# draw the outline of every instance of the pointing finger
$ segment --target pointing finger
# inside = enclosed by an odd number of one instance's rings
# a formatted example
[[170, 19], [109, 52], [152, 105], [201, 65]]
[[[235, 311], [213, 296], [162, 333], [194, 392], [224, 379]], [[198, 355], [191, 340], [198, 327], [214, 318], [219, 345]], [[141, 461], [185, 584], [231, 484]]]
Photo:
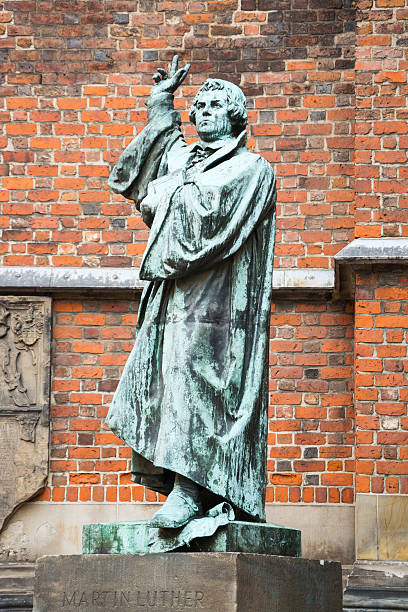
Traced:
[[173, 76], [177, 72], [178, 68], [178, 54], [174, 55], [171, 66], [170, 75]]

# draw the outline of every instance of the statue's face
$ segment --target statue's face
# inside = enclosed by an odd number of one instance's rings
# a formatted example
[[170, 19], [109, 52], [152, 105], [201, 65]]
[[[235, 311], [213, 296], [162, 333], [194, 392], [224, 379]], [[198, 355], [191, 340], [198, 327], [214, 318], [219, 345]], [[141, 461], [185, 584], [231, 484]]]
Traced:
[[196, 104], [195, 121], [198, 134], [201, 140], [205, 142], [209, 142], [233, 136], [232, 125], [228, 113], [228, 104], [226, 92], [222, 90], [210, 90], [201, 93]]

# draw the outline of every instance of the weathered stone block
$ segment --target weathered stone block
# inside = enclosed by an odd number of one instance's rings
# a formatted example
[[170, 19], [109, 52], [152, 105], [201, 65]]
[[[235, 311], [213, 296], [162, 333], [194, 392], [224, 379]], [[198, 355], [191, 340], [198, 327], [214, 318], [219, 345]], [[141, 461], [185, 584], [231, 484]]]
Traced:
[[[234, 521], [220, 527], [211, 537], [197, 538], [190, 543], [188, 550], [194, 552], [241, 552], [288, 556], [301, 556], [301, 530], [265, 523], [254, 523], [239, 521]], [[158, 530], [151, 527], [148, 521], [112, 523], [85, 525], [83, 529], [83, 554], [106, 554], [110, 553], [123, 554], [149, 553], [149, 539]]]
[[0, 296], [0, 491], [0, 531], [5, 521], [18, 506], [41, 490], [45, 483], [48, 473], [48, 447], [49, 433], [48, 422], [49, 400], [50, 336], [51, 298], [38, 297], [18, 297]]
[[37, 563], [34, 599], [34, 612], [53, 612], [78, 609], [85, 612], [120, 610], [144, 611], [148, 609], [173, 610], [195, 609], [216, 612], [253, 612], [342, 612], [341, 567], [339, 563], [266, 555], [235, 553], [173, 553], [169, 554], [131, 555], [82, 555], [41, 557]]
[[394, 561], [373, 561], [357, 560], [354, 565], [347, 579], [347, 583], [344, 595], [344, 612], [363, 610], [369, 612], [376, 612], [380, 610], [408, 610], [408, 567], [406, 562]]
[[9, 563], [0, 563], [0, 610], [12, 611], [16, 612], [32, 610], [33, 604], [33, 590], [35, 570], [35, 564], [29, 563], [7, 562]]

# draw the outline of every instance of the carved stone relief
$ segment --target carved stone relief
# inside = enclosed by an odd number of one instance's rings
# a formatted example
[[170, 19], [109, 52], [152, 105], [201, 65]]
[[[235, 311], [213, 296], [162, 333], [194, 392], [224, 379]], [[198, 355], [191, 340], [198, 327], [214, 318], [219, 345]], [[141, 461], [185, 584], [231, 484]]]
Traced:
[[0, 503], [0, 531], [7, 519], [17, 507], [40, 491], [44, 486], [48, 473], [48, 453], [49, 431], [48, 423], [49, 405], [51, 299], [40, 297], [18, 297], [0, 296]]

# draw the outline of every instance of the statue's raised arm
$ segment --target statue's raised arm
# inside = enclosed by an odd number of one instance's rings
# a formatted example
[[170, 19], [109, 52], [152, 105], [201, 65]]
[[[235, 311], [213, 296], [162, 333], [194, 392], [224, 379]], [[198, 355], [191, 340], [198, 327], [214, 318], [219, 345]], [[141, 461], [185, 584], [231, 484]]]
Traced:
[[[181, 146], [185, 146], [179, 127], [181, 121], [179, 113], [174, 110], [174, 101], [173, 94], [187, 76], [190, 67], [189, 63], [184, 68], [178, 68], [178, 56], [174, 55], [169, 74], [165, 69], [159, 68], [153, 78], [155, 83], [152, 87], [147, 103], [148, 111], [148, 124], [125, 149], [111, 173], [108, 180], [109, 187], [115, 192], [135, 201], [138, 208], [142, 199], [146, 196], [148, 184], [158, 176], [160, 165], [168, 150], [179, 140]], [[149, 226], [151, 220], [146, 218]]]

